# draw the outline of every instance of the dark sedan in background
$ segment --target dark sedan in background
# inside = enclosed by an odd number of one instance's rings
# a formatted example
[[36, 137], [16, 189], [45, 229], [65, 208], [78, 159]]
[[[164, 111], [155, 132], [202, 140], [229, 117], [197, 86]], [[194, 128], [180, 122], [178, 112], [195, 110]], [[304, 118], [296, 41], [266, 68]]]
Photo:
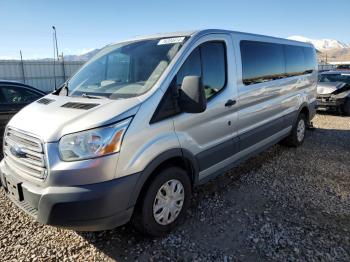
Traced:
[[[31, 86], [16, 82], [0, 80], [0, 141], [2, 146], [3, 135], [6, 125], [11, 118], [15, 114], [24, 107], [34, 101], [47, 94], [46, 93], [32, 87]], [[1, 151], [1, 155], [2, 155], [2, 148]]]
[[345, 70], [343, 71], [338, 70], [334, 71], [330, 71], [319, 74], [319, 81], [317, 89], [317, 109], [320, 110], [329, 110], [327, 109], [335, 110], [343, 114], [350, 116], [350, 71]]

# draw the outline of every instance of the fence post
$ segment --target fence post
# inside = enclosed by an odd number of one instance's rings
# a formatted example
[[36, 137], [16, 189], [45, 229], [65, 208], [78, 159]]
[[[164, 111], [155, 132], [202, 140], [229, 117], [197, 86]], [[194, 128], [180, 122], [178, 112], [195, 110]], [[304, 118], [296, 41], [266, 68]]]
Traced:
[[26, 81], [25, 79], [24, 64], [21, 49], [20, 51], [21, 64], [22, 74], [22, 78], [24, 85]]
[[64, 83], [66, 80], [65, 68], [64, 61], [64, 56], [62, 51], [62, 65], [63, 75]]

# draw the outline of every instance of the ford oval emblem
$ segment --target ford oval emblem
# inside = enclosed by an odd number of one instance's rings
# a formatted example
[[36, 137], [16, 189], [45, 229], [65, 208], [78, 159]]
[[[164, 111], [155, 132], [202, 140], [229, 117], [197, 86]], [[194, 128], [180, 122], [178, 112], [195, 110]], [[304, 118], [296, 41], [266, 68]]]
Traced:
[[26, 157], [26, 153], [22, 151], [22, 149], [20, 147], [16, 146], [11, 146], [10, 149], [10, 153], [11, 151], [12, 155], [16, 156], [18, 158], [24, 158]]

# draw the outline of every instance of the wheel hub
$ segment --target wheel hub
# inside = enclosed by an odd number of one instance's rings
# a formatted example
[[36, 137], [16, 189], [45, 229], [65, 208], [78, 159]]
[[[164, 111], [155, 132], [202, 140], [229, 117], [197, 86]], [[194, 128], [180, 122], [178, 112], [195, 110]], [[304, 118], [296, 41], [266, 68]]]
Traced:
[[304, 138], [305, 134], [305, 129], [306, 129], [305, 125], [305, 121], [302, 120], [304, 119], [300, 119], [300, 120], [297, 127], [297, 138], [300, 143]]
[[179, 180], [173, 179], [163, 184], [158, 191], [155, 198], [153, 206], [153, 215], [156, 222], [162, 225], [167, 225], [175, 221], [182, 209], [185, 197], [184, 192], [184, 188], [182, 184]]

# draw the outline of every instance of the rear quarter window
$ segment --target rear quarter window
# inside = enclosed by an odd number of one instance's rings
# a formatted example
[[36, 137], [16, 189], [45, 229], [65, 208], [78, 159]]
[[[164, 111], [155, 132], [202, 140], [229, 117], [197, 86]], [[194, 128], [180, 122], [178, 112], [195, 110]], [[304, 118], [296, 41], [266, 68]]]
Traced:
[[303, 47], [299, 46], [295, 46], [285, 45], [285, 49], [286, 67], [286, 72], [287, 76], [291, 76], [300, 75], [304, 73], [306, 69], [305, 64], [305, 58], [304, 51]]
[[303, 47], [304, 54], [305, 60], [305, 72], [308, 73], [312, 72], [314, 69], [317, 62], [316, 63], [316, 58], [314, 49], [310, 47]]

